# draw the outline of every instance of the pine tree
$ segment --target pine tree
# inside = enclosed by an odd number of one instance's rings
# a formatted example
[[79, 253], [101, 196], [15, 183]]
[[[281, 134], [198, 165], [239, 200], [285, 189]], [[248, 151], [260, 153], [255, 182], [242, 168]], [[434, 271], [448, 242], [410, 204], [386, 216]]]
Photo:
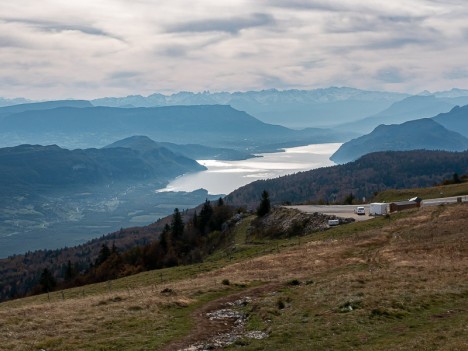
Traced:
[[265, 189], [262, 193], [262, 198], [259, 206], [257, 209], [257, 214], [259, 217], [263, 217], [264, 216], [270, 212], [271, 206], [269, 196], [269, 194]]
[[69, 259], [65, 270], [64, 278], [66, 282], [74, 278], [77, 274], [76, 270], [74, 266], [71, 262]]
[[213, 209], [209, 200], [207, 198], [200, 212], [199, 218], [198, 220], [199, 230], [203, 233], [205, 233], [206, 229], [207, 226], [211, 218], [213, 213]]
[[45, 267], [41, 274], [39, 281], [39, 283], [43, 292], [48, 292], [52, 290], [57, 284], [55, 279], [50, 271], [46, 268]]
[[111, 254], [111, 250], [109, 248], [106, 244], [102, 244], [99, 254], [98, 258], [96, 260], [95, 265], [98, 266], [107, 260]]
[[192, 224], [194, 228], [198, 228], [198, 216], [196, 211], [195, 210], [192, 218]]
[[173, 238], [176, 240], [180, 239], [183, 235], [184, 231], [184, 225], [181, 214], [178, 208], [175, 208], [171, 224], [171, 230]]
[[159, 239], [162, 251], [165, 253], [167, 253], [170, 245], [170, 235], [171, 229], [169, 225], [167, 224], [166, 224], [160, 236], [160, 239]]

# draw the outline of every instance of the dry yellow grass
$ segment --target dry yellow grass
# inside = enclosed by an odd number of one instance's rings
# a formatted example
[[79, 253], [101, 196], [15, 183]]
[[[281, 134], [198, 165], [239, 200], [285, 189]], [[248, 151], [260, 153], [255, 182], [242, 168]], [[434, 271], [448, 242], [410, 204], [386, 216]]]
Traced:
[[[297, 338], [296, 348], [289, 349], [309, 350], [312, 341], [317, 348], [344, 349], [352, 344], [355, 348], [373, 350], [386, 349], [380, 343], [388, 332], [387, 327], [396, 328], [392, 333], [405, 335], [388, 341], [396, 349], [424, 349], [417, 346], [425, 345], [430, 349], [441, 349], [424, 333], [436, 330], [430, 324], [418, 333], [420, 326], [410, 329], [414, 311], [449, 306], [457, 311], [457, 321], [449, 340], [444, 342], [456, 351], [464, 340], [459, 335], [461, 322], [466, 321], [468, 282], [468, 206], [465, 204], [421, 209], [399, 219], [382, 220], [382, 226], [354, 233], [352, 224], [348, 235], [345, 227], [336, 229], [345, 232], [336, 237], [333, 231], [302, 239], [300, 244], [258, 257], [246, 259], [221, 268], [160, 284], [158, 272], [147, 272], [139, 285], [137, 276], [116, 281], [107, 292], [105, 283], [95, 289], [86, 287], [88, 293], [82, 296], [79, 289], [64, 291], [65, 301], [60, 292], [52, 294], [50, 302], [43, 296], [0, 304], [0, 349], [13, 351], [26, 350], [155, 350], [190, 329], [189, 315], [192, 310], [209, 299], [235, 291], [236, 287], [221, 285], [223, 278], [238, 284], [251, 284], [255, 282], [285, 282], [295, 279], [314, 282], [280, 292], [278, 296], [292, 299], [283, 312], [273, 313], [276, 298], [267, 295], [255, 302], [257, 307], [250, 315], [271, 334], [270, 338], [243, 345], [247, 349], [258, 349], [263, 345], [271, 349], [286, 350], [292, 345], [286, 340]], [[339, 313], [338, 308], [349, 301], [359, 303], [355, 313]], [[342, 345], [334, 342], [332, 330], [343, 335]], [[368, 322], [371, 314], [390, 318]], [[165, 288], [173, 290], [175, 294], [160, 294]], [[132, 281], [132, 289], [126, 289]]]

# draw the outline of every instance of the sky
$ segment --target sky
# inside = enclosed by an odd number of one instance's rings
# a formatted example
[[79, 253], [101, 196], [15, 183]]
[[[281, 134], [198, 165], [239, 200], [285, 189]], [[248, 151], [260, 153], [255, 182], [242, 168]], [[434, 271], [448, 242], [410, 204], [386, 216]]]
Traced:
[[170, 94], [180, 91], [242, 91], [268, 89], [312, 89], [333, 86], [347, 86], [363, 89], [417, 93], [424, 90], [437, 91], [468, 87], [468, 1], [464, 0], [236, 0], [155, 0], [151, 1], [141, 0], [17, 0], [0, 2], [0, 98], [22, 97], [33, 99], [93, 98], [158, 93]]

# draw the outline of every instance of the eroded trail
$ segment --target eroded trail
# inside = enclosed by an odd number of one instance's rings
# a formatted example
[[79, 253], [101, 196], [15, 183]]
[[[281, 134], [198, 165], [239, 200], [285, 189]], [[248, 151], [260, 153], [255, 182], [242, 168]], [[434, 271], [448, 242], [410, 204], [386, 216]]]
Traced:
[[192, 317], [194, 321], [194, 328], [188, 335], [165, 346], [161, 351], [191, 351], [214, 350], [220, 350], [224, 347], [233, 343], [242, 338], [251, 338], [260, 339], [268, 337], [267, 333], [263, 331], [246, 331], [245, 327], [248, 317], [245, 311], [247, 307], [253, 303], [259, 297], [275, 291], [280, 288], [281, 283], [270, 283], [270, 284], [248, 289], [210, 302], [193, 312]]

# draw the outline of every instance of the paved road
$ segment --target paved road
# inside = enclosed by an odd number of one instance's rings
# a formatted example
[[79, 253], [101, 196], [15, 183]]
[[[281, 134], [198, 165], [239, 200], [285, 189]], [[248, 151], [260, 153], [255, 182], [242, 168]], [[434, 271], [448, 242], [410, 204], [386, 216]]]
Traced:
[[[308, 205], [286, 206], [288, 208], [294, 208], [306, 213], [312, 213], [316, 212], [323, 213], [329, 215], [335, 215], [340, 217], [353, 218], [359, 221], [367, 220], [375, 217], [368, 215], [369, 211], [369, 204], [359, 205], [365, 208], [366, 215], [357, 215], [353, 212], [358, 205]], [[442, 204], [446, 204], [455, 203], [458, 201], [458, 198], [462, 198], [462, 203], [468, 203], [468, 195], [464, 195], [462, 196], [448, 197], [432, 199], [427, 199], [422, 201], [422, 206], [434, 206]]]
[[444, 204], [456, 203], [458, 198], [461, 198], [463, 203], [464, 203], [468, 202], [468, 195], [463, 195], [461, 196], [447, 197], [432, 199], [423, 200], [422, 202], [422, 206], [433, 206], [437, 205]]
[[359, 221], [368, 220], [374, 217], [368, 216], [369, 210], [369, 204], [359, 205], [365, 208], [366, 215], [358, 215], [353, 212], [357, 206], [355, 205], [307, 205], [287, 206], [284, 207], [290, 208], [297, 209], [303, 212], [308, 213], [313, 213], [317, 212], [329, 215], [335, 215], [339, 217], [353, 218]]

